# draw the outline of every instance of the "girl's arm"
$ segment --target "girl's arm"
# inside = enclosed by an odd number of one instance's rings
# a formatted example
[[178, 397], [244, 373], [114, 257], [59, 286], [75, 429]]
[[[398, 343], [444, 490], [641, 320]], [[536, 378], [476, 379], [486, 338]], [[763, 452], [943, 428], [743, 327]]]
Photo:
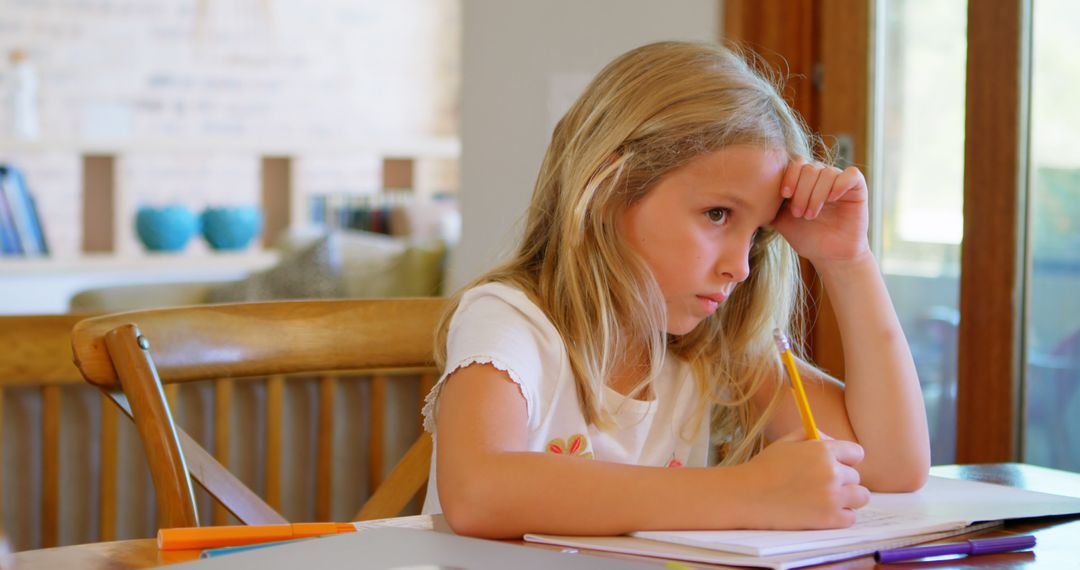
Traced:
[[[866, 236], [866, 185], [862, 174], [855, 167], [843, 170], [793, 162], [785, 173], [783, 195], [791, 200], [773, 223], [799, 253], [810, 260], [821, 279], [837, 316], [845, 358], [845, 382], [843, 387], [815, 369], [804, 366], [808, 379], [808, 396], [822, 430], [834, 437], [855, 441], [864, 447], [865, 459], [857, 466], [864, 484], [876, 491], [912, 491], [924, 485], [930, 462], [928, 429], [922, 395], [912, 356]], [[774, 428], [778, 431], [792, 424], [793, 407], [785, 406]]]
[[489, 365], [475, 364], [458, 370], [445, 380], [440, 394], [437, 415], [437, 474], [439, 498], [450, 526], [458, 533], [495, 538], [519, 537], [526, 532], [565, 534], [618, 534], [642, 529], [827, 528], [849, 526], [854, 520], [853, 509], [864, 505], [870, 497], [851, 466], [863, 459], [860, 447], [844, 441], [800, 442], [781, 440], [743, 466], [720, 468], [661, 468], [610, 463], [591, 459], [526, 451], [527, 417], [524, 396], [506, 374]]
[[839, 325], [844, 355], [846, 384], [844, 403], [851, 425], [867, 454], [860, 468], [864, 484], [877, 491], [912, 491], [921, 487], [927, 479], [930, 462], [928, 429], [921, 389], [912, 357], [876, 262], [871, 254], [852, 263], [827, 265], [818, 270], [834, 308]]

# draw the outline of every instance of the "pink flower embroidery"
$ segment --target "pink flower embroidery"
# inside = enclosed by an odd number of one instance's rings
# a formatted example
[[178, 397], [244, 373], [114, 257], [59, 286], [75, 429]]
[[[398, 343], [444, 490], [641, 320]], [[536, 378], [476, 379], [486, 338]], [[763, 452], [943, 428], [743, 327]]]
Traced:
[[590, 459], [594, 457], [591, 451], [585, 451], [588, 447], [588, 442], [586, 436], [579, 434], [571, 435], [565, 442], [562, 438], [553, 438], [546, 446], [546, 450], [550, 453], [574, 456], [579, 456]]
[[682, 467], [685, 465], [678, 458], [674, 457], [674, 452], [671, 458], [665, 467], [673, 468], [678, 467]]

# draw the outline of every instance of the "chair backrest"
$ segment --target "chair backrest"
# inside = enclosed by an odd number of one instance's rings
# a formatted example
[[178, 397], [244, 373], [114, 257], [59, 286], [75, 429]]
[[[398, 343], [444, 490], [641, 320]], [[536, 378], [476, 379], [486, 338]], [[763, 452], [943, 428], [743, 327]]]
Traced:
[[[309, 373], [404, 370], [417, 372], [433, 370], [434, 331], [445, 301], [437, 298], [409, 299], [290, 301], [193, 306], [127, 312], [90, 318], [76, 324], [71, 335], [75, 362], [86, 380], [98, 387], [135, 421], [143, 442], [157, 496], [160, 526], [198, 526], [198, 520], [191, 476], [244, 524], [281, 523], [285, 519], [174, 424], [162, 385], [170, 383]], [[430, 464], [431, 436], [422, 434], [357, 515], [358, 520], [396, 515], [425, 483]]]
[[[26, 505], [22, 508], [0, 488], [0, 512], [7, 520], [0, 520], [0, 528], [6, 531], [16, 550], [59, 546], [60, 542], [61, 510], [61, 471], [72, 466], [61, 458], [62, 441], [61, 422], [64, 413], [61, 394], [63, 388], [82, 385], [78, 370], [70, 362], [69, 334], [74, 324], [90, 315], [0, 315], [0, 345], [4, 354], [0, 359], [0, 455], [6, 458], [0, 464], [0, 482], [15, 481], [16, 488], [23, 490], [18, 502]], [[35, 428], [26, 414], [16, 414], [12, 420], [4, 421], [5, 399], [9, 391], [17, 392], [22, 388], [36, 391], [36, 401], [40, 403], [40, 418], [36, 421], [40, 436], [36, 437], [29, 432]], [[26, 464], [36, 456], [39, 463], [38, 484], [21, 486], [20, 479], [28, 483], [27, 471], [33, 471], [33, 466]], [[24, 442], [40, 441], [22, 453], [17, 448], [9, 452], [5, 445], [14, 443], [14, 439]], [[40, 524], [36, 540], [27, 517], [31, 509], [40, 515]], [[13, 430], [14, 437], [5, 437], [5, 428]]]

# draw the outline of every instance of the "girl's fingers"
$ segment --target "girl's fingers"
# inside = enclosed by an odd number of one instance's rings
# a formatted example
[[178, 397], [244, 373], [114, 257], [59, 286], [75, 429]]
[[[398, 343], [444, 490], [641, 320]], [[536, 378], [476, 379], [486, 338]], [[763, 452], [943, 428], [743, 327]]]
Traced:
[[842, 440], [834, 440], [826, 442], [831, 448], [834, 457], [840, 462], [846, 465], [853, 466], [862, 461], [864, 457], [864, 449], [858, 444], [853, 442]]
[[807, 210], [811, 195], [820, 175], [821, 171], [820, 167], [811, 163], [804, 163], [799, 170], [799, 177], [793, 194], [790, 198], [789, 208], [793, 216], [797, 218], [802, 217]]
[[866, 487], [856, 484], [845, 486], [845, 493], [844, 502], [846, 508], [855, 509], [861, 508], [865, 506], [869, 503], [871, 496], [869, 491]]
[[841, 172], [833, 184], [828, 197], [828, 201], [835, 201], [839, 199], [852, 189], [858, 188], [860, 184], [865, 185], [865, 181], [862, 173], [857, 167], [851, 166]]
[[837, 178], [841, 175], [841, 171], [837, 168], [833, 167], [824, 167], [821, 171], [810, 195], [805, 213], [805, 219], [815, 219], [819, 214], [826, 201], [830, 196]]
[[842, 486], [855, 485], [859, 485], [861, 478], [857, 470], [850, 466], [841, 464], [841, 465], [837, 467], [838, 477], [839, 481]]
[[789, 163], [782, 180], [781, 185], [781, 194], [783, 198], [791, 198], [794, 194], [795, 189], [802, 167], [806, 162], [802, 159], [795, 156]]
[[835, 167], [805, 161], [797, 157], [790, 160], [781, 182], [781, 194], [788, 202], [787, 207], [793, 217], [812, 220], [818, 217], [826, 204], [839, 200], [854, 190], [865, 187], [865, 180], [860, 170], [853, 166], [843, 170]]

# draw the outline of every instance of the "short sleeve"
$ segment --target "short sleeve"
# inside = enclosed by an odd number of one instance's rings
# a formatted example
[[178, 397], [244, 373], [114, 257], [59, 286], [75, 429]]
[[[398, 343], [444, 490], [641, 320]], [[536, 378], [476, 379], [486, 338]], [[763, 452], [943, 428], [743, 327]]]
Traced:
[[565, 350], [557, 331], [541, 310], [521, 291], [504, 284], [488, 283], [467, 291], [452, 318], [448, 329], [446, 367], [439, 381], [427, 397], [423, 411], [425, 431], [434, 432], [434, 419], [439, 393], [446, 378], [457, 369], [478, 363], [489, 364], [504, 372], [518, 385], [525, 400], [530, 424], [534, 424], [538, 411], [537, 407], [540, 400], [541, 382], [544, 378], [557, 376]]

